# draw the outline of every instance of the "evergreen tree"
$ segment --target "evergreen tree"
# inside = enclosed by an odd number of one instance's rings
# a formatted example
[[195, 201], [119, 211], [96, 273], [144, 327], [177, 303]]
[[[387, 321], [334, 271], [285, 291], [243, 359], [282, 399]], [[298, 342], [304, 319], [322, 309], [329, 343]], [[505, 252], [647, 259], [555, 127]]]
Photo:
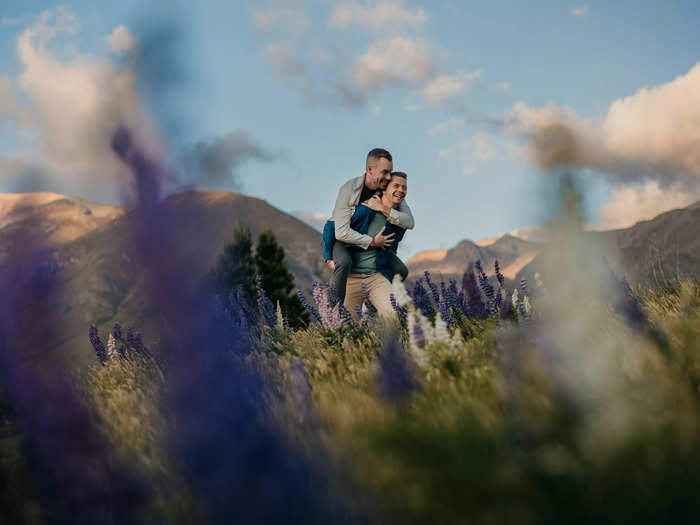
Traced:
[[291, 326], [296, 327], [308, 323], [308, 314], [299, 300], [296, 294], [291, 292], [294, 288], [294, 278], [290, 272], [286, 263], [284, 249], [277, 243], [274, 233], [267, 228], [259, 235], [255, 257], [255, 261], [263, 288], [273, 304], [279, 303], [284, 315], [288, 320]]
[[255, 305], [256, 300], [255, 277], [256, 273], [255, 260], [252, 254], [252, 238], [251, 233], [247, 228], [239, 227], [234, 232], [233, 241], [225, 245], [218, 259], [216, 266], [212, 272], [210, 278], [217, 294], [224, 305], [229, 305], [229, 294], [234, 291], [239, 284], [243, 286], [244, 293], [250, 305]]

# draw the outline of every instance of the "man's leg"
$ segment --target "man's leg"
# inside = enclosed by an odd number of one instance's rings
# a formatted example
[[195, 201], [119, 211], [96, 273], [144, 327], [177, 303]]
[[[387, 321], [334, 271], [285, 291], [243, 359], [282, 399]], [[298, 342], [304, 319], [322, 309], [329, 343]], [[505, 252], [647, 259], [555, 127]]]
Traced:
[[347, 279], [347, 289], [344, 304], [345, 308], [350, 312], [353, 317], [357, 320], [356, 307], [362, 308], [362, 306], [364, 299], [364, 292], [362, 288], [362, 283], [367, 279], [363, 276], [355, 275], [350, 274]]
[[386, 250], [387, 261], [389, 269], [393, 275], [398, 274], [401, 276], [401, 280], [404, 281], [407, 277], [409, 271], [405, 264], [400, 259], [397, 255], [390, 250]]
[[333, 260], [335, 264], [335, 269], [331, 278], [330, 284], [335, 290], [341, 303], [344, 302], [346, 294], [346, 283], [352, 264], [352, 259], [350, 251], [346, 249], [343, 243], [339, 242], [335, 242], [333, 249]]
[[390, 295], [393, 291], [392, 286], [382, 273], [376, 272], [364, 280], [370, 300], [377, 310], [379, 315], [390, 319], [395, 318], [396, 314], [391, 304]]

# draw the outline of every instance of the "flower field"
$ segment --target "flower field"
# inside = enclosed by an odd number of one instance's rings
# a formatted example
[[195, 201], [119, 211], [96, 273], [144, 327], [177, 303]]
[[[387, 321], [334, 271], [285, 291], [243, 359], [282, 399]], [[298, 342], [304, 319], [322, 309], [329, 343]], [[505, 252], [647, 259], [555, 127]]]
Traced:
[[176, 326], [151, 347], [136, 330], [115, 325], [108, 335], [91, 326], [88, 334], [96, 353], [96, 362], [76, 398], [66, 399], [62, 416], [80, 422], [68, 405], [80, 407], [85, 422], [78, 432], [90, 447], [74, 450], [70, 436], [53, 435], [64, 442], [49, 468], [40, 453], [48, 437], [14, 411], [11, 401], [2, 406], [2, 504], [9, 523], [70, 522], [66, 509], [78, 509], [75, 522], [136, 523], [489, 523], [692, 522], [698, 514], [700, 479], [700, 284], [687, 282], [661, 290], [634, 290], [613, 278], [615, 294], [610, 301], [571, 282], [567, 288], [543, 281], [509, 290], [497, 267], [492, 283], [478, 263], [467, 270], [461, 283], [442, 282], [427, 273], [408, 289], [394, 282], [395, 319], [380, 320], [371, 311], [349, 313], [334, 301], [333, 291], [318, 283], [306, 304], [313, 319], [308, 328], [294, 331], [258, 286], [258, 303], [250, 306], [240, 294], [232, 294], [229, 305], [198, 303], [189, 326]]

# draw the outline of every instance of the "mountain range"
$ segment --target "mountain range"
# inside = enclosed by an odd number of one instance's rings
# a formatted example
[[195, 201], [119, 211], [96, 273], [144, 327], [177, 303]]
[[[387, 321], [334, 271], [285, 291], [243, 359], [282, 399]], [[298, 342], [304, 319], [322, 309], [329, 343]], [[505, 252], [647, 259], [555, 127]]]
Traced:
[[[143, 332], [147, 341], [154, 338], [157, 313], [150, 310], [143, 292], [147, 276], [139, 266], [136, 247], [132, 234], [139, 216], [128, 208], [102, 205], [57, 194], [0, 194], [0, 272], [6, 266], [9, 255], [15, 256], [27, 246], [40, 246], [56, 277], [57, 286], [32, 307], [38, 314], [49, 312], [54, 320], [51, 334], [35, 333], [36, 329], [26, 327], [27, 333], [32, 333], [40, 344], [61, 352], [78, 368], [94, 360], [87, 336], [88, 325], [95, 323], [103, 334], [116, 320], [126, 327], [131, 324]], [[308, 290], [313, 279], [327, 279], [329, 274], [320, 257], [320, 234], [299, 220], [271, 206], [262, 200], [234, 193], [186, 191], [169, 197], [158, 203], [153, 211], [170, 229], [169, 234], [177, 246], [178, 257], [184, 258], [190, 271], [183, 278], [183, 283], [196, 283], [214, 264], [224, 244], [232, 239], [234, 229], [239, 226], [249, 227], [254, 240], [264, 228], [271, 229], [285, 251], [288, 265], [299, 288]]]
[[[0, 272], [7, 268], [8, 258], [19, 255], [32, 259], [31, 247], [41, 246], [42, 260], [50, 261], [58, 286], [31, 306], [35, 319], [50, 314], [55, 321], [51, 332], [42, 332], [34, 327], [18, 327], [35, 338], [39, 346], [61, 352], [78, 370], [94, 360], [87, 336], [88, 325], [95, 323], [103, 334], [116, 320], [126, 327], [131, 324], [143, 332], [147, 343], [155, 339], [158, 313], [149, 308], [144, 290], [148, 277], [140, 267], [132, 233], [137, 226], [138, 214], [128, 207], [105, 205], [54, 193], [29, 193], [25, 194], [0, 194]], [[262, 200], [234, 193], [185, 191], [160, 201], [154, 210], [170, 229], [169, 233], [176, 244], [178, 257], [184, 258], [190, 271], [183, 278], [183, 283], [195, 283], [213, 266], [220, 251], [238, 226], [248, 226], [255, 239], [265, 227], [272, 230], [285, 251], [288, 264], [298, 288], [308, 291], [313, 280], [328, 280], [329, 272], [322, 261], [320, 233], [298, 219], [275, 208]], [[700, 202], [686, 208], [670, 211], [626, 229], [581, 234], [613, 248], [616, 254], [609, 265], [635, 285], [662, 285], [676, 278], [700, 278]], [[411, 279], [419, 278], [426, 269], [438, 279], [459, 279], [468, 263], [480, 260], [488, 274], [493, 274], [494, 262], [498, 260], [504, 275], [511, 282], [524, 278], [530, 280], [537, 269], [542, 255], [553, 243], [528, 241], [508, 234], [499, 238], [473, 242], [465, 239], [451, 249], [421, 252], [407, 262]]]

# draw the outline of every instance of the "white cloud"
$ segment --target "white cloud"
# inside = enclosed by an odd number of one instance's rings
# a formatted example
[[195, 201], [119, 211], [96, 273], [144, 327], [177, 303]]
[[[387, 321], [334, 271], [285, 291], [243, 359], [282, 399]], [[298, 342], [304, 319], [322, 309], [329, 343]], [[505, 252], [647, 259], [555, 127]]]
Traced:
[[[74, 53], [60, 58], [51, 51], [52, 41], [58, 36], [74, 36], [78, 29], [77, 19], [63, 7], [52, 11], [44, 11], [36, 19], [17, 39], [17, 55], [21, 70], [16, 84], [24, 102], [23, 106], [13, 105], [14, 91], [1, 97], [11, 106], [5, 108], [5, 113], [13, 114], [20, 134], [33, 136], [33, 140], [25, 145], [34, 163], [44, 166], [53, 176], [87, 190], [105, 191], [106, 182], [113, 182], [124, 172], [124, 168], [112, 151], [111, 138], [117, 128], [127, 126], [143, 146], [151, 151], [161, 151], [150, 121], [146, 115], [135, 89], [135, 76], [132, 71], [121, 69], [108, 60]], [[6, 90], [9, 85], [5, 82], [2, 90]]]
[[499, 88], [503, 91], [507, 92], [511, 90], [511, 86], [512, 87], [510, 83], [506, 81], [499, 83]]
[[616, 229], [629, 227], [640, 221], [652, 219], [661, 213], [674, 209], [683, 208], [700, 199], [700, 193], [684, 187], [677, 187], [663, 188], [658, 181], [651, 181], [643, 186], [621, 186], [613, 188], [610, 199], [603, 207], [597, 217], [602, 229]]
[[427, 20], [427, 15], [421, 7], [413, 11], [405, 7], [404, 2], [385, 0], [379, 2], [372, 6], [356, 2], [347, 2], [337, 5], [333, 11], [329, 20], [329, 26], [344, 29], [350, 26], [358, 26], [367, 31], [380, 34], [393, 34], [402, 33], [408, 30], [420, 31]]
[[487, 135], [483, 133], [478, 133], [473, 136], [473, 153], [476, 158], [482, 161], [487, 161], [491, 159], [494, 154], [494, 150], [489, 139]]
[[451, 117], [446, 121], [437, 124], [428, 130], [428, 135], [433, 136], [439, 133], [446, 132], [453, 132], [460, 129], [464, 128], [465, 124], [465, 120], [461, 118]]
[[373, 115], [377, 116], [381, 114], [381, 109], [382, 111], [381, 105], [377, 104], [374, 104], [372, 107], [372, 111]]
[[131, 34], [127, 27], [123, 25], [116, 26], [111, 34], [106, 39], [112, 51], [118, 54], [132, 51], [136, 49], [138, 45], [136, 38]]
[[353, 78], [358, 86], [365, 89], [378, 89], [387, 84], [398, 83], [414, 83], [425, 80], [431, 75], [434, 68], [433, 59], [424, 40], [398, 36], [374, 42], [370, 45], [366, 53], [356, 60], [353, 72]]
[[460, 73], [453, 75], [439, 75], [429, 82], [420, 92], [429, 103], [435, 105], [439, 105], [451, 99], [459, 97], [463, 92], [474, 84], [482, 79], [482, 70], [466, 73]]
[[586, 17], [588, 13], [589, 7], [587, 4], [582, 6], [577, 7], [572, 10], [572, 14], [577, 17]]
[[310, 22], [305, 13], [297, 8], [280, 6], [278, 7], [271, 6], [261, 7], [251, 10], [251, 17], [254, 28], [261, 33], [270, 33], [282, 30], [296, 35], [306, 32], [310, 26]]
[[666, 84], [650, 88], [642, 88], [628, 97], [614, 101], [602, 119], [580, 119], [571, 108], [549, 105], [539, 108], [531, 108], [522, 103], [515, 104], [506, 117], [506, 130], [526, 135], [530, 140], [531, 159], [537, 164], [547, 169], [562, 165], [596, 168], [616, 176], [632, 178], [646, 176], [672, 178], [682, 175], [700, 176], [700, 74], [700, 62], [689, 71]]
[[466, 176], [469, 176], [473, 174], [474, 172], [474, 168], [469, 166], [465, 166], [463, 170], [463, 174]]
[[281, 42], [274, 42], [267, 45], [265, 49], [266, 55], [277, 71], [286, 75], [295, 76], [304, 75], [306, 70], [304, 65], [293, 57], [288, 44]]

